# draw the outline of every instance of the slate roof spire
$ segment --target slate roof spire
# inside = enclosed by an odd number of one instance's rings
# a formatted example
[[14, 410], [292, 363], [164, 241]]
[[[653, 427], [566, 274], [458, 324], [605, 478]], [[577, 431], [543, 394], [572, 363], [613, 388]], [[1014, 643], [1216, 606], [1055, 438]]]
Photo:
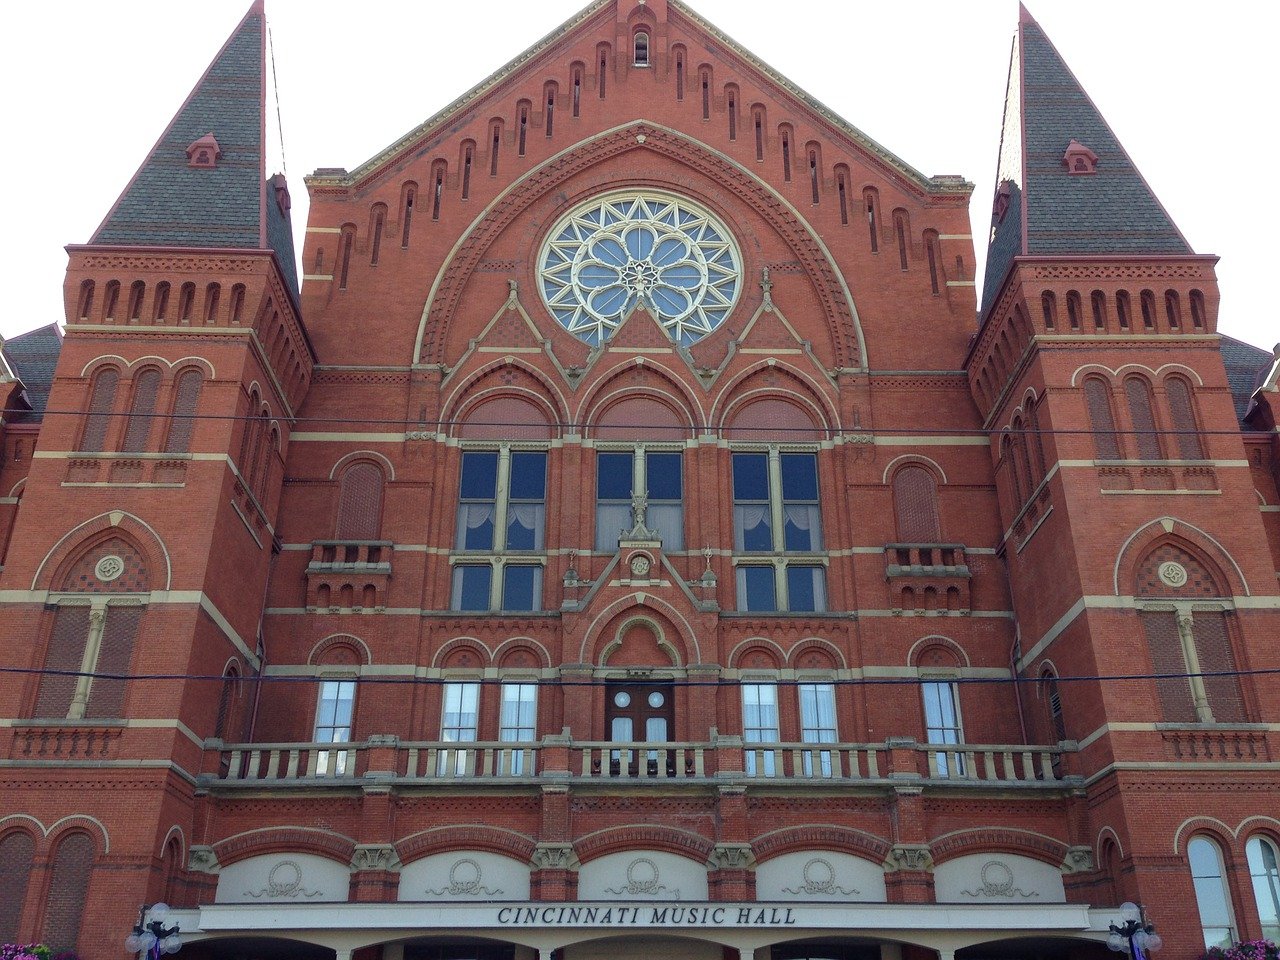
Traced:
[[[1012, 48], [996, 182], [997, 197], [984, 282], [982, 312], [985, 317], [1017, 255], [1185, 255], [1193, 252], [1101, 114], [1027, 8], [1020, 3], [1019, 21]], [[1096, 156], [1095, 170], [1075, 168], [1065, 160], [1073, 141]]]
[[[277, 189], [268, 184], [266, 172], [266, 26], [263, 0], [255, 0], [180, 108], [91, 239], [92, 244], [173, 247], [271, 249], [296, 296], [297, 281], [287, 204], [278, 202]], [[196, 163], [188, 149], [214, 138], [218, 150]]]

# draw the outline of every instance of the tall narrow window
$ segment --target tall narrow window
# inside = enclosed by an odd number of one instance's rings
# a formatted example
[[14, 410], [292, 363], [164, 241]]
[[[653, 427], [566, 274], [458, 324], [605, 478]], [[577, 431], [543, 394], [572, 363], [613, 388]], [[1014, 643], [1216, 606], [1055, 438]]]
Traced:
[[453, 569], [452, 609], [468, 611], [503, 610], [516, 611], [541, 609], [542, 564], [532, 555], [543, 552], [546, 494], [546, 451], [513, 450], [504, 446], [497, 450], [469, 450], [463, 452], [458, 520], [454, 549], [463, 555]]
[[527, 134], [529, 119], [529, 107], [523, 101], [518, 109], [517, 120], [517, 134], [518, 156], [526, 156]]
[[350, 260], [354, 241], [354, 226], [343, 226], [340, 239], [339, 262], [339, 290], [345, 290], [348, 284]]
[[869, 230], [870, 248], [873, 253], [878, 252], [879, 229], [877, 221], [878, 197], [876, 191], [872, 188], [868, 188], [863, 191], [863, 196], [867, 222]]
[[[930, 681], [921, 684], [924, 706], [927, 743], [942, 746], [960, 745], [963, 741], [958, 702], [958, 685], [949, 681]], [[946, 750], [934, 754], [938, 776], [965, 776], [964, 758], [960, 753]]]
[[1082, 310], [1080, 294], [1075, 289], [1068, 292], [1066, 300], [1069, 325], [1071, 330], [1076, 331], [1081, 330], [1081, 316]]
[[188, 282], [183, 284], [180, 289], [178, 309], [178, 318], [180, 322], [186, 324], [190, 323], [194, 309], [195, 283]]
[[81, 283], [80, 295], [78, 305], [78, 316], [83, 322], [88, 320], [93, 307], [94, 300], [95, 284], [93, 280], [86, 280]]
[[163, 281], [157, 285], [154, 302], [153, 313], [153, 321], [160, 322], [167, 318], [170, 292], [170, 282]]
[[[320, 685], [313, 735], [313, 742], [320, 744], [343, 744], [351, 742], [354, 697], [356, 684], [354, 680], [323, 680]], [[322, 774], [345, 775], [347, 752], [320, 750], [316, 762], [316, 773]]]
[[1102, 291], [1096, 290], [1091, 293], [1091, 304], [1094, 326], [1095, 330], [1101, 330], [1105, 329], [1106, 323], [1106, 299], [1105, 295]]
[[1263, 938], [1280, 943], [1280, 867], [1276, 844], [1269, 838], [1254, 836], [1246, 843], [1246, 855], [1261, 926]]
[[737, 99], [734, 91], [731, 89], [727, 91], [727, 105], [728, 135], [730, 141], [736, 141], [737, 131]]
[[94, 859], [94, 843], [87, 834], [75, 832], [67, 835], [58, 845], [52, 864], [41, 940], [55, 952], [77, 950], [82, 918]]
[[841, 225], [848, 225], [848, 219], [847, 177], [843, 170], [837, 170], [837, 184]]
[[380, 534], [384, 479], [382, 467], [370, 461], [358, 461], [344, 469], [340, 482], [339, 500], [335, 535], [337, 540], [366, 541], [377, 540]]
[[113, 280], [108, 282], [105, 290], [104, 303], [104, 318], [109, 321], [113, 320], [118, 306], [120, 285], [119, 281]]
[[1044, 324], [1047, 330], [1054, 330], [1056, 326], [1056, 296], [1050, 291], [1045, 291], [1041, 296], [1042, 313]]
[[710, 76], [708, 71], [704, 70], [700, 74], [702, 112], [702, 119], [705, 121], [710, 119]]
[[415, 185], [407, 185], [404, 190], [404, 196], [402, 218], [402, 229], [401, 244], [404, 249], [408, 249], [411, 232], [411, 226], [417, 190]]
[[205, 325], [212, 325], [216, 323], [220, 297], [221, 284], [211, 283], [206, 287], [206, 296], [204, 306], [204, 319], [203, 321]]
[[1170, 377], [1165, 382], [1165, 389], [1170, 411], [1170, 417], [1180, 458], [1186, 460], [1197, 460], [1205, 458], [1198, 426], [1196, 420], [1190, 384], [1180, 377]]
[[932, 294], [937, 296], [940, 292], [940, 279], [939, 275], [940, 261], [938, 246], [938, 234], [933, 231], [927, 231], [923, 238], [927, 257]]
[[160, 372], [154, 368], [146, 368], [135, 375], [132, 403], [121, 448], [122, 452], [137, 453], [147, 449], [155, 414], [155, 408], [160, 382]]
[[0, 839], [0, 877], [4, 878], [5, 896], [0, 898], [0, 941], [12, 943], [17, 941], [19, 924], [29, 882], [34, 855], [34, 842], [30, 834], [15, 829]]
[[685, 62], [683, 50], [675, 52], [675, 71], [676, 93], [677, 101], [683, 101], [685, 94]]
[[108, 367], [99, 371], [94, 380], [91, 392], [88, 413], [78, 450], [86, 452], [99, 452], [103, 450], [109, 425], [111, 421], [119, 379], [119, 373], [114, 367]]
[[646, 67], [650, 65], [649, 40], [649, 35], [645, 32], [637, 32], [634, 37], [633, 46], [633, 65], [641, 67]]
[[1189, 296], [1190, 306], [1193, 324], [1194, 329], [1204, 329], [1205, 325], [1205, 305], [1203, 293], [1199, 290], [1192, 290]]
[[1230, 904], [1230, 900], [1223, 873], [1221, 853], [1216, 843], [1202, 836], [1195, 836], [1188, 843], [1188, 856], [1205, 948], [1216, 947], [1228, 948], [1236, 939]]
[[550, 139], [553, 135], [553, 131], [556, 95], [557, 92], [555, 84], [550, 83], [546, 85], [544, 92], [544, 102], [546, 107], [545, 118], [545, 136]]
[[1168, 323], [1171, 329], [1176, 329], [1180, 327], [1181, 318], [1179, 297], [1176, 291], [1168, 290], [1165, 294], [1166, 315]]
[[1051, 670], [1047, 670], [1042, 677], [1042, 682], [1051, 733], [1057, 743], [1067, 739], [1066, 731], [1060, 692], [1057, 676]]
[[932, 544], [940, 542], [936, 483], [933, 473], [925, 467], [909, 465], [897, 471], [893, 479], [893, 492], [897, 534], [899, 542], [913, 544]]
[[380, 204], [375, 206], [373, 213], [370, 265], [377, 265], [380, 257], [380, 251], [384, 227], [386, 208]]
[[816, 150], [809, 149], [808, 156], [809, 175], [811, 187], [811, 202], [816, 205], [820, 202], [819, 189], [819, 181], [820, 173], [817, 154]]
[[498, 160], [502, 133], [502, 129], [500, 121], [495, 121], [492, 125], [491, 129], [490, 144], [491, 148], [490, 157], [490, 176], [496, 176], [498, 172]]
[[1084, 382], [1083, 387], [1096, 456], [1100, 460], [1121, 460], [1120, 446], [1111, 406], [1111, 391], [1109, 385], [1099, 377], [1089, 377]]
[[432, 220], [437, 222], [440, 218], [445, 172], [445, 167], [443, 161], [437, 161], [434, 165], [432, 191]]
[[1124, 386], [1136, 447], [1140, 460], [1162, 460], [1162, 448], [1155, 421], [1150, 388], [1145, 379], [1136, 376], [1125, 379]]
[[474, 157], [474, 146], [469, 142], [464, 150], [463, 163], [461, 199], [466, 200], [470, 198], [471, 177]]
[[809, 454], [781, 454], [775, 449], [765, 453], [734, 453], [732, 459], [735, 552], [746, 554], [775, 553], [774, 561], [765, 563], [755, 558], [744, 558], [737, 566], [738, 609], [746, 611], [773, 611], [809, 612], [826, 610], [825, 569], [816, 559], [798, 557], [794, 554], [819, 554], [823, 548], [815, 455]]
[[600, 45], [598, 53], [598, 98], [603, 100], [606, 96], [606, 80], [608, 69], [608, 45]]
[[792, 178], [791, 145], [790, 133], [784, 130], [781, 135], [781, 149], [783, 166], [784, 182], [791, 182]]
[[232, 325], [239, 325], [242, 321], [243, 310], [246, 288], [244, 284], [235, 284], [232, 289], [231, 300], [229, 310], [229, 320]]
[[576, 118], [580, 116], [581, 103], [582, 71], [582, 67], [574, 66], [572, 74], [572, 91], [571, 95], [572, 107], [572, 116]]
[[[445, 744], [462, 744], [476, 742], [478, 733], [478, 711], [480, 684], [476, 682], [449, 682], [444, 685], [440, 738]], [[441, 750], [439, 757], [439, 773], [467, 773], [467, 748], [459, 748], [454, 751], [451, 765], [447, 750]]]
[[755, 141], [756, 155], [757, 161], [762, 161], [764, 157], [764, 122], [763, 111], [757, 108], [753, 113], [753, 121]]
[[1142, 315], [1144, 327], [1147, 331], [1154, 330], [1156, 326], [1155, 315], [1155, 297], [1151, 290], [1143, 290], [1140, 295], [1140, 307]]
[[905, 211], [894, 211], [894, 225], [900, 261], [900, 269], [904, 271], [908, 270], [908, 255], [906, 223], [906, 216]]
[[683, 525], [682, 455], [678, 452], [663, 452], [638, 448], [634, 451], [620, 452], [603, 451], [597, 454], [596, 551], [616, 552], [620, 532], [632, 527], [632, 501], [637, 492], [646, 497], [645, 525], [660, 536], [665, 551], [684, 550]]
[[[537, 684], [528, 682], [504, 682], [501, 686], [501, 707], [499, 725], [499, 739], [502, 743], [532, 744], [536, 739]], [[512, 750], [508, 772], [512, 775], [520, 775], [530, 771], [526, 771], [525, 752], [521, 750]]]
[[145, 290], [145, 283], [140, 280], [132, 282], [131, 286], [127, 314], [128, 319], [132, 322], [137, 322], [140, 318]]
[[[830, 683], [803, 683], [798, 686], [800, 703], [801, 739], [805, 744], [834, 744], [837, 740], [834, 685]], [[805, 776], [819, 775], [823, 777], [832, 777], [832, 753], [828, 750], [805, 751], [803, 758]]]
[[1116, 311], [1119, 328], [1123, 331], [1129, 330], [1131, 325], [1131, 314], [1132, 314], [1130, 297], [1128, 291], [1119, 291], [1116, 295]]
[[777, 686], [772, 683], [744, 683], [742, 687], [743, 707], [743, 740], [745, 748], [745, 770], [748, 775], [774, 776], [776, 772], [776, 752], [751, 745], [777, 745], [780, 739], [777, 692]]

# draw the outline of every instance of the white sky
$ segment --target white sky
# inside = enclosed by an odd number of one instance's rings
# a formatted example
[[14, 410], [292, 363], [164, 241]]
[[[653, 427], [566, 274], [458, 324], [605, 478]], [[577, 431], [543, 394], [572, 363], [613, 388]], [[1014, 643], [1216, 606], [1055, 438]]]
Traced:
[[[1276, 36], [1280, 34], [1280, 5], [1259, 0], [1030, 0], [1030, 7], [1197, 252], [1220, 255], [1221, 332], [1269, 349], [1280, 336], [1271, 282], [1280, 200], [1269, 176], [1278, 162]], [[63, 244], [85, 243], [247, 7], [250, 0], [47, 0], [7, 7], [0, 51], [1, 115], [6, 133], [0, 171], [10, 190], [3, 254], [8, 293], [0, 334], [12, 335], [63, 317], [61, 288], [66, 262]], [[697, 11], [845, 118], [926, 174], [957, 173], [976, 183], [971, 211], [980, 266], [984, 257], [1010, 42], [1018, 15], [1016, 0], [689, 0]], [[302, 176], [321, 166], [354, 167], [431, 115], [579, 10], [584, 0], [441, 2], [437, 0], [266, 0], [276, 59], [296, 232], [300, 240], [307, 208]]]

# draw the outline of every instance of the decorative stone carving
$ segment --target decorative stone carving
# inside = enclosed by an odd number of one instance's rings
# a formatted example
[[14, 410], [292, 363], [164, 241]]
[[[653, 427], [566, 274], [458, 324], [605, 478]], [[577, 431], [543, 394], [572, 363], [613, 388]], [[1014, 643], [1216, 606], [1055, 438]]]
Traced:
[[1087, 846], [1072, 846], [1068, 852], [1064, 861], [1062, 868], [1066, 873], [1079, 873], [1093, 871], [1094, 865], [1091, 848]]
[[750, 844], [721, 843], [716, 845], [711, 854], [710, 859], [716, 869], [744, 869], [750, 866], [754, 861], [754, 855]]
[[103, 582], [110, 582], [115, 580], [124, 572], [125, 564], [122, 557], [112, 554], [100, 558], [95, 566], [94, 573], [97, 579]]
[[273, 866], [268, 876], [266, 886], [258, 891], [245, 890], [245, 894], [256, 899], [308, 899], [322, 896], [322, 891], [308, 890], [304, 887], [302, 867], [296, 862], [291, 860], [283, 860]]
[[1160, 564], [1158, 571], [1159, 579], [1168, 586], [1176, 589], [1186, 585], [1188, 578], [1188, 572], [1183, 565], [1175, 561], [1167, 561]]
[[626, 868], [626, 883], [616, 888], [606, 888], [607, 893], [631, 896], [655, 896], [664, 895], [669, 898], [678, 899], [681, 892], [677, 889], [673, 890], [660, 883], [660, 874], [657, 864], [648, 858], [635, 858]]
[[1016, 896], [1026, 899], [1040, 897], [1036, 892], [1025, 892], [1016, 886], [1012, 868], [1002, 861], [994, 860], [985, 863], [981, 868], [979, 886], [972, 890], [961, 890], [962, 896], [997, 898], [1005, 899]]
[[783, 888], [783, 892], [799, 895], [842, 896], [858, 895], [860, 891], [855, 888], [842, 888], [835, 883], [835, 869], [828, 860], [821, 858], [812, 858], [803, 866], [801, 883], [796, 888]]
[[387, 845], [356, 845], [351, 864], [352, 869], [357, 871], [372, 870], [392, 870], [400, 865], [394, 847]]
[[220, 866], [215, 853], [211, 847], [205, 846], [192, 846], [189, 852], [188, 869], [194, 872], [213, 873], [218, 872]]
[[504, 891], [500, 889], [490, 889], [482, 884], [482, 870], [478, 862], [469, 858], [461, 858], [451, 865], [448, 876], [449, 882], [445, 887], [438, 889], [427, 889], [427, 893], [433, 896], [501, 896]]
[[890, 852], [891, 861], [895, 870], [925, 871], [929, 870], [932, 864], [932, 855], [927, 845], [895, 845]]
[[532, 862], [535, 869], [575, 869], [578, 865], [578, 861], [571, 843], [539, 843], [533, 853]]

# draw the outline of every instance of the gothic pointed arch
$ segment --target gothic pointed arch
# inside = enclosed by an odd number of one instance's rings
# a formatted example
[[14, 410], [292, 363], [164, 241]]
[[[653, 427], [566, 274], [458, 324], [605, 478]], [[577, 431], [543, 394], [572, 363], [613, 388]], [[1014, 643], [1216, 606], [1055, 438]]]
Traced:
[[865, 344], [851, 292], [820, 235], [790, 202], [761, 178], [717, 151], [669, 127], [637, 121], [605, 131], [590, 140], [571, 146], [516, 182], [476, 217], [438, 273], [426, 300], [415, 343], [415, 363], [426, 364], [446, 362], [444, 333], [458, 311], [464, 287], [493, 243], [521, 214], [570, 179], [597, 164], [633, 151], [646, 151], [674, 160], [729, 190], [769, 224], [788, 243], [817, 294], [830, 329], [836, 365], [848, 368], [865, 369]]

